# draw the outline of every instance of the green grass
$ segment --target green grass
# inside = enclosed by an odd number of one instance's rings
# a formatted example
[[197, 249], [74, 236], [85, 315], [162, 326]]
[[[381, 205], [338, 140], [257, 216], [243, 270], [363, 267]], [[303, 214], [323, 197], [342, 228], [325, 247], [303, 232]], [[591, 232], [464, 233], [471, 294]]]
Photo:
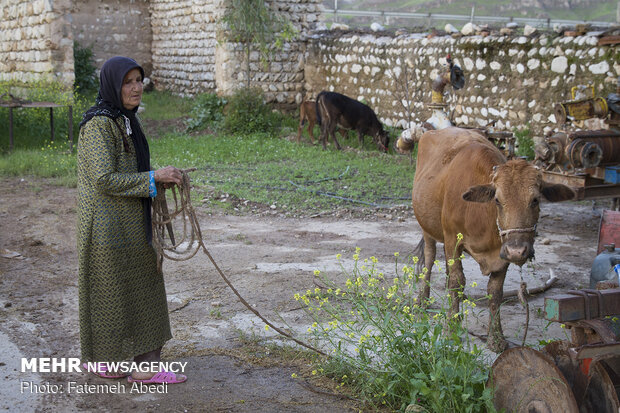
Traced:
[[[355, 136], [340, 142], [347, 149], [337, 152], [331, 144], [327, 150], [310, 145], [305, 129], [302, 144], [294, 143], [297, 127], [297, 115], [285, 115], [281, 121], [281, 132], [275, 136], [257, 133], [246, 136], [223, 134], [187, 134], [178, 130], [149, 136], [153, 168], [171, 165], [181, 168], [198, 168], [191, 176], [199, 194], [211, 196], [203, 205], [215, 208], [232, 208], [232, 203], [222, 203], [213, 198], [225, 193], [239, 204], [246, 200], [249, 204], [276, 205], [278, 209], [294, 213], [309, 213], [344, 207], [408, 205], [414, 169], [407, 156], [380, 153], [368, 136], [361, 148]], [[34, 137], [25, 141], [11, 153], [0, 153], [0, 176], [33, 176], [53, 179], [57, 184], [74, 186], [76, 181], [75, 153], [70, 153], [64, 140], [51, 145], [47, 139]], [[175, 120], [181, 126], [191, 107], [191, 100], [175, 97], [166, 93], [152, 92], [144, 95], [146, 111], [140, 116], [146, 121]], [[44, 119], [30, 118], [36, 127], [43, 128]], [[75, 115], [81, 119], [81, 112]]]
[[249, 136], [192, 136], [172, 134], [152, 142], [152, 155], [154, 164], [160, 167], [170, 164], [182, 168], [194, 167], [199, 169], [191, 175], [194, 183], [215, 188], [218, 192], [227, 193], [237, 198], [268, 205], [274, 204], [280, 208], [294, 212], [301, 211], [316, 211], [328, 208], [348, 206], [364, 206], [368, 204], [387, 206], [399, 204], [408, 204], [408, 200], [396, 199], [409, 196], [413, 174], [408, 158], [395, 155], [387, 155], [374, 151], [349, 150], [345, 151], [323, 150], [316, 146], [300, 145], [282, 138], [256, 134]]
[[192, 100], [191, 98], [185, 98], [174, 95], [168, 92], [153, 92], [149, 93], [144, 93], [142, 101], [143, 105], [146, 109], [140, 116], [144, 119], [163, 120], [168, 120], [187, 116], [191, 108]]

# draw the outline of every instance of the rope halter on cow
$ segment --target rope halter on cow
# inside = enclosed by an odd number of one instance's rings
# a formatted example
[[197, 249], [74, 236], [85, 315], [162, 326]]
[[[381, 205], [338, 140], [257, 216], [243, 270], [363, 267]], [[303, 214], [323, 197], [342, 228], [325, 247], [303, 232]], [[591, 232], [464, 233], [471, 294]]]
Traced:
[[496, 224], [499, 232], [500, 238], [503, 242], [504, 237], [508, 236], [509, 234], [516, 233], [535, 233], [537, 228], [537, 224], [536, 223], [533, 227], [527, 228], [517, 228], [502, 230], [499, 223], [499, 218], [496, 219]]

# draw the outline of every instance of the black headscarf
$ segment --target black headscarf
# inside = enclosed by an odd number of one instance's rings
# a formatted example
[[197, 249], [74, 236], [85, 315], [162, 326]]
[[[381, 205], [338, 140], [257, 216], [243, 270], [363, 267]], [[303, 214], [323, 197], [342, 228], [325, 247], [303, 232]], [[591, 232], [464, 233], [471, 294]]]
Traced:
[[[139, 69], [144, 80], [144, 70], [135, 60], [125, 57], [117, 56], [107, 60], [103, 65], [100, 74], [100, 86], [95, 105], [88, 109], [83, 115], [80, 128], [95, 116], [105, 116], [115, 120], [123, 115], [129, 119], [131, 130], [130, 134], [136, 152], [138, 172], [150, 171], [150, 156], [148, 143], [136, 117], [137, 107], [131, 110], [123, 108], [121, 91], [124, 79], [128, 72], [134, 69]], [[150, 244], [152, 239], [151, 220], [151, 198], [146, 196], [142, 201], [146, 223], [146, 230], [147, 240]], [[125, 122], [120, 122], [124, 126]]]

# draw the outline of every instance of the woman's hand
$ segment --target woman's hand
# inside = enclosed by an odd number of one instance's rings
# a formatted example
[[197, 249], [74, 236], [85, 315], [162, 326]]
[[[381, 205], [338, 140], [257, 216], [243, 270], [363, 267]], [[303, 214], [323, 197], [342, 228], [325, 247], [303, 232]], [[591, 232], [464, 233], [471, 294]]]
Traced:
[[182, 184], [182, 174], [180, 170], [172, 166], [168, 166], [154, 171], [154, 176], [155, 182], [159, 182], [163, 183], [165, 188], [168, 188], [175, 184], [180, 185]]

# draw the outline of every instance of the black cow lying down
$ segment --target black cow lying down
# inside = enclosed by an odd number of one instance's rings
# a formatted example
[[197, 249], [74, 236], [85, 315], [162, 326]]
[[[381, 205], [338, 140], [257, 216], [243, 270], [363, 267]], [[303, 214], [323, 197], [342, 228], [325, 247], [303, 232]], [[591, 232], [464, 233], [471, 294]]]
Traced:
[[337, 149], [342, 149], [336, 138], [335, 131], [338, 126], [342, 128], [357, 131], [360, 144], [363, 144], [363, 135], [370, 135], [381, 151], [387, 152], [389, 141], [389, 137], [388, 132], [384, 130], [376, 115], [370, 107], [358, 101], [341, 94], [333, 92], [323, 91], [317, 96], [316, 103], [316, 108], [317, 120], [321, 128], [321, 132], [320, 139], [325, 150], [329, 135], [331, 135]]

